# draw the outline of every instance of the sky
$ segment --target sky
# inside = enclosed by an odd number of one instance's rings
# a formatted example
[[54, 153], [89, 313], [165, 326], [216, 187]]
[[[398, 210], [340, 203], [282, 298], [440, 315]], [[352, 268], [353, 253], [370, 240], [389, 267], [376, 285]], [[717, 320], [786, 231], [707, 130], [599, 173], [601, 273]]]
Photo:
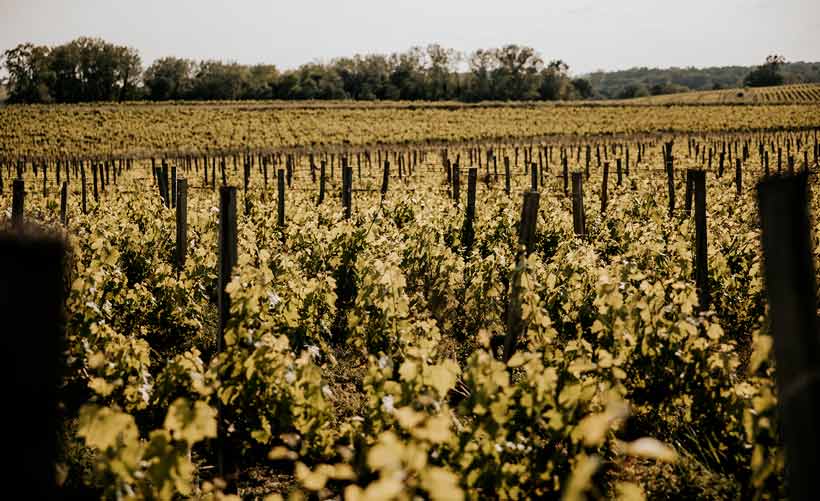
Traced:
[[646, 67], [748, 65], [760, 64], [769, 53], [783, 54], [789, 61], [820, 61], [820, 0], [621, 0], [345, 0], [327, 1], [293, 0], [286, 2], [271, 0], [0, 0], [0, 52], [25, 42], [55, 46], [81, 36], [93, 36], [138, 49], [146, 67], [156, 58], [167, 56], [234, 61], [245, 64], [271, 63], [282, 69], [296, 68], [300, 64], [356, 54], [398, 52], [420, 44], [436, 43], [465, 52], [513, 43], [534, 47], [545, 60], [562, 59], [570, 65], [570, 73], [576, 75], [596, 71]]

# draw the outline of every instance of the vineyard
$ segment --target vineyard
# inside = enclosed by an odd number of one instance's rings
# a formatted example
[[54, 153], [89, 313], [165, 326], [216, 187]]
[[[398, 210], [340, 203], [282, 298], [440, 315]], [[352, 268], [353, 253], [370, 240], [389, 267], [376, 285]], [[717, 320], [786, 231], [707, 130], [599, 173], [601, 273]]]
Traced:
[[[277, 104], [9, 106], [0, 110], [0, 235], [26, 235], [36, 230], [65, 243], [65, 375], [60, 388], [60, 451], [56, 478], [66, 492], [113, 499], [242, 498], [342, 499], [775, 499], [787, 495], [764, 274], [756, 183], [767, 176], [818, 172], [818, 88], [786, 87], [787, 96], [809, 96], [804, 104], [769, 106], [574, 106]], [[820, 201], [812, 189], [808, 207], [816, 214]]]
[[815, 104], [820, 102], [820, 84], [811, 83], [807, 84], [796, 84], [767, 87], [757, 87], [688, 92], [639, 98], [620, 102], [631, 104], [665, 105], [670, 104], [680, 105], [687, 104], [707, 104], [711, 105], [720, 104]]

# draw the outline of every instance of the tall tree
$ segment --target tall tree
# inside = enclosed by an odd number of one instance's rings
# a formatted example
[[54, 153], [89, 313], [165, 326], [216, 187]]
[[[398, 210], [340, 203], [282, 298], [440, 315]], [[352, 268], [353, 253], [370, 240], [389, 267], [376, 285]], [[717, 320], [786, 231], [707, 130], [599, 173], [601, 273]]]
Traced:
[[30, 43], [24, 43], [5, 51], [2, 56], [4, 66], [8, 73], [7, 83], [8, 101], [12, 103], [31, 102], [50, 102], [52, 98], [50, 88], [53, 83], [54, 76], [49, 67], [50, 57], [50, 48], [43, 46], [37, 46]]

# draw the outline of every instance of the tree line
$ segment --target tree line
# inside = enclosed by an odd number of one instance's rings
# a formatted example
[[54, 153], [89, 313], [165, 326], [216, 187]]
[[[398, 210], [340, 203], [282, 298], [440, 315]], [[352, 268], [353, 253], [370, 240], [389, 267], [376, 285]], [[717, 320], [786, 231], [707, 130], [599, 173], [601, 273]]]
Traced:
[[334, 59], [327, 63], [307, 63], [293, 70], [282, 71], [270, 64], [245, 65], [214, 60], [197, 61], [174, 57], [165, 57], [155, 61], [143, 71], [140, 55], [136, 49], [115, 45], [98, 38], [81, 37], [65, 44], [52, 47], [25, 43], [3, 53], [2, 60], [8, 74], [6, 84], [9, 102], [24, 103], [148, 100], [339, 99], [374, 100], [457, 100], [461, 101], [581, 99], [591, 97], [591, 88], [586, 80], [569, 78], [569, 66], [561, 60], [545, 61], [535, 49], [511, 43], [500, 48], [480, 49], [466, 55], [452, 49], [433, 44], [391, 54], [368, 54]]
[[233, 62], [166, 57], [156, 60], [144, 70], [139, 52], [133, 48], [115, 45], [98, 38], [82, 37], [61, 45], [48, 46], [25, 43], [3, 52], [0, 59], [8, 74], [4, 85], [9, 103], [69, 103], [98, 101], [167, 100], [258, 100], [350, 99], [361, 100], [454, 100], [471, 102], [489, 100], [566, 100], [597, 98], [625, 98], [700, 89], [711, 83], [714, 89], [733, 82], [754, 85], [784, 83], [778, 71], [787, 64], [783, 58], [771, 59], [750, 73], [745, 68], [746, 80], [735, 72], [710, 79], [702, 74], [709, 70], [683, 69], [656, 70], [638, 69], [608, 73], [596, 72], [585, 78], [570, 78], [568, 64], [560, 59], [546, 60], [532, 47], [510, 44], [498, 48], [480, 49], [467, 54], [435, 44], [390, 54], [371, 54], [337, 58], [325, 63], [309, 63], [292, 70], [281, 71], [271, 64], [244, 65]]

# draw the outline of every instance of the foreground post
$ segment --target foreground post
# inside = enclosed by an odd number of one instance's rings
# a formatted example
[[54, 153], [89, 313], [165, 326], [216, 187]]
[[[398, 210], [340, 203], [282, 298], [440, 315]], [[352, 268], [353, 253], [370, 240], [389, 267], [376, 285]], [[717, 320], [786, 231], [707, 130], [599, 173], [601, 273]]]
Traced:
[[699, 305], [701, 310], [705, 310], [709, 303], [710, 299], [710, 295], [708, 279], [708, 270], [706, 212], [706, 195], [705, 172], [701, 170], [689, 170], [688, 174], [691, 180], [692, 188], [694, 192], [695, 212], [695, 280], [698, 293]]
[[523, 330], [523, 310], [521, 302], [521, 277], [525, 270], [527, 258], [534, 248], [540, 196], [538, 192], [531, 191], [524, 194], [524, 201], [519, 229], [519, 246], [523, 246], [523, 252], [519, 252], [516, 269], [513, 273], [512, 286], [507, 317], [507, 331], [504, 341], [502, 357], [504, 362], [508, 361], [514, 353], [519, 337]]
[[67, 221], [67, 203], [68, 189], [68, 185], [66, 181], [64, 181], [61, 186], [60, 219], [62, 225], [66, 227]]
[[385, 159], [384, 163], [383, 176], [381, 188], [381, 198], [384, 199], [388, 190], [389, 182], [389, 161]]
[[1, 366], [0, 371], [4, 385], [5, 397], [16, 404], [13, 412], [3, 412], [0, 419], [3, 429], [9, 430], [4, 439], [4, 451], [15, 459], [6, 464], [4, 473], [18, 485], [25, 486], [28, 499], [61, 499], [55, 472], [58, 451], [59, 403], [58, 389], [61, 378], [64, 344], [64, 269], [65, 243], [53, 237], [41, 236], [22, 236], [16, 233], [0, 234], [0, 314], [3, 321], [3, 334], [0, 338], [0, 350], [9, 355]]
[[12, 205], [12, 222], [15, 227], [19, 227], [22, 226], [24, 215], [24, 200], [25, 194], [24, 181], [21, 179], [15, 179], [13, 182]]
[[176, 198], [176, 263], [178, 272], [184, 269], [186, 259], [187, 239], [187, 179], [178, 179], [176, 182], [175, 194]]
[[795, 177], [767, 179], [758, 185], [758, 199], [760, 212], [765, 281], [770, 312], [769, 314], [777, 365], [778, 404], [782, 418], [782, 431], [784, 436], [790, 499], [809, 500], [817, 499], [820, 489], [817, 482], [817, 475], [820, 470], [820, 431], [816, 425], [820, 420], [820, 378], [816, 377], [820, 369], [820, 337], [817, 330], [816, 303], [816, 290], [808, 202], [807, 176], [803, 174]]
[[285, 224], [285, 171], [280, 168], [277, 171], [277, 223], [280, 228], [284, 228]]
[[344, 165], [342, 168], [342, 177], [343, 185], [342, 200], [344, 208], [344, 215], [345, 219], [350, 219], [352, 214], [352, 184], [353, 170], [352, 166]]
[[[237, 262], [237, 223], [236, 188], [232, 186], [220, 186], [219, 244], [219, 259], [218, 302], [220, 327], [217, 339], [217, 352], [222, 352], [224, 348], [224, 335], [228, 323], [230, 311], [230, 296], [225, 290], [231, 279], [232, 271]], [[221, 418], [219, 424], [217, 450], [217, 468], [219, 476], [225, 477], [225, 468], [224, 453], [226, 428]], [[218, 410], [221, 416], [221, 404]]]
[[579, 172], [572, 172], [572, 198], [573, 220], [574, 232], [576, 236], [584, 238], [586, 234], [585, 229], [585, 217], [583, 201], [583, 188], [582, 184], [583, 180], [583, 173]]
[[475, 236], [473, 225], [473, 221], [475, 216], [475, 205], [477, 174], [477, 167], [471, 167], [468, 171], [467, 204], [461, 237], [461, 243], [465, 250], [465, 255], [469, 254], [473, 244]]

